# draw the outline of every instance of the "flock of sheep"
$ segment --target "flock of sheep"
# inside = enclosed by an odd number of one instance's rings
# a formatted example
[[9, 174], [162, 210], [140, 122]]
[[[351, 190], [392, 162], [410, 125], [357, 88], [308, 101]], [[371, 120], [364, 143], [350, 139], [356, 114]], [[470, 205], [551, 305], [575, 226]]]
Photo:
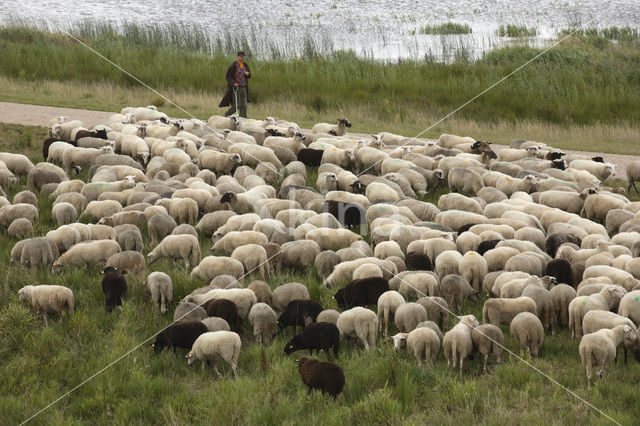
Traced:
[[[186, 348], [188, 363], [213, 361], [216, 373], [219, 360], [229, 363], [235, 376], [242, 340], [237, 332], [248, 318], [257, 343], [270, 345], [275, 334], [287, 327], [304, 327], [283, 349], [286, 354], [305, 349], [339, 356], [340, 339], [355, 338], [368, 350], [395, 325], [396, 334], [390, 337], [396, 350], [406, 349], [420, 362], [432, 363], [442, 348], [448, 363], [462, 371], [464, 360], [476, 351], [483, 355], [485, 372], [489, 356], [500, 362], [504, 347], [503, 324], [529, 354], [536, 356], [547, 332], [569, 326], [574, 338], [580, 338], [579, 351], [590, 384], [594, 371], [601, 379], [621, 344], [640, 360], [640, 202], [630, 202], [622, 191], [601, 186], [614, 169], [599, 157], [569, 156], [541, 142], [517, 140], [496, 155], [488, 143], [444, 133], [436, 144], [384, 132], [363, 140], [347, 136], [348, 120], [317, 124], [310, 132], [284, 120], [212, 116], [207, 122], [195, 119], [172, 119], [152, 106], [124, 109], [104, 123], [87, 130], [81, 121], [58, 117], [51, 121], [50, 138], [43, 143], [44, 162], [34, 164], [22, 154], [0, 153], [0, 185], [4, 191], [25, 175], [27, 188], [12, 198], [0, 197], [0, 224], [16, 242], [10, 258], [26, 267], [51, 267], [53, 272], [92, 265], [104, 266], [102, 284], [107, 310], [115, 309], [126, 295], [128, 277], [145, 276], [150, 298], [164, 315], [174, 298], [171, 278], [161, 271], [146, 275], [147, 265], [163, 257], [192, 270], [193, 292], [181, 296], [173, 321], [155, 337], [154, 350]], [[273, 289], [267, 282], [284, 268], [313, 267], [332, 291], [341, 313], [310, 299], [306, 285], [290, 282]], [[29, 286], [20, 289], [18, 296], [42, 314], [74, 312], [73, 291], [60, 285]], [[339, 365], [304, 357], [297, 364], [304, 384], [337, 397], [346, 381]], [[56, 228], [39, 237], [33, 233], [40, 216], [37, 194], [54, 199], [51, 216]], [[483, 307], [482, 321], [461, 312], [463, 299], [490, 294]], [[451, 192], [440, 197], [437, 205], [417, 199], [447, 182]], [[640, 178], [640, 159], [628, 166], [629, 191]], [[200, 239], [211, 238], [211, 254], [202, 257]], [[146, 228], [150, 240], [146, 260], [143, 233]], [[86, 182], [76, 177], [81, 170], [88, 172]], [[251, 274], [261, 279], [247, 283], [244, 278]], [[317, 172], [316, 181], [309, 184], [311, 171]], [[459, 319], [450, 329], [449, 318]]]

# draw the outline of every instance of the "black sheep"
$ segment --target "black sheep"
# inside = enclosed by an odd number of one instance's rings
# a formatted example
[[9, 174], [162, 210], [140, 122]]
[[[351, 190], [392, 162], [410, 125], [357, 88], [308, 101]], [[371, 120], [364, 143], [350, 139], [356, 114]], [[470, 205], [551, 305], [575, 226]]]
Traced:
[[337, 291], [334, 297], [340, 307], [344, 309], [349, 309], [358, 306], [365, 306], [377, 303], [379, 296], [390, 289], [387, 279], [376, 277], [370, 277], [352, 281], [343, 288]]
[[488, 251], [494, 249], [501, 240], [497, 239], [495, 240], [486, 240], [481, 242], [478, 246], [477, 250], [476, 250], [478, 254], [483, 255]]
[[462, 226], [456, 230], [457, 234], [459, 235], [465, 232], [469, 231], [470, 228], [475, 225], [474, 223], [470, 223]]
[[569, 234], [557, 233], [552, 233], [547, 236], [545, 242], [545, 251], [550, 257], [554, 258], [558, 249], [562, 244], [567, 243], [572, 243], [581, 246], [581, 239], [575, 236]]
[[323, 309], [322, 305], [319, 303], [311, 300], [303, 299], [295, 299], [288, 303], [283, 312], [278, 319], [278, 325], [281, 330], [289, 326], [293, 326], [294, 330], [298, 326], [304, 326], [309, 324], [315, 322], [318, 315]]
[[307, 349], [312, 356], [314, 348], [318, 352], [323, 349], [327, 354], [332, 346], [333, 348], [333, 355], [338, 358], [339, 344], [339, 331], [335, 324], [327, 322], [320, 322], [307, 325], [301, 334], [295, 336], [285, 345], [284, 352], [287, 356], [296, 351]]
[[90, 137], [107, 140], [108, 139], [106, 130], [105, 129], [95, 130], [85, 130], [83, 129], [76, 132], [75, 139], [76, 144], [78, 140], [85, 137]]
[[312, 167], [316, 167], [320, 166], [322, 157], [324, 152], [323, 150], [319, 150], [308, 148], [302, 148], [297, 154], [297, 160], [301, 162], [306, 166]]
[[177, 322], [170, 325], [156, 336], [155, 342], [151, 345], [156, 353], [160, 352], [166, 347], [172, 348], [174, 352], [179, 348], [191, 349], [196, 339], [202, 334], [208, 332], [207, 328], [201, 321], [194, 321]]
[[298, 370], [304, 384], [308, 386], [309, 393], [314, 389], [318, 389], [336, 398], [341, 394], [345, 383], [344, 373], [341, 367], [333, 363], [316, 360], [307, 357], [303, 357], [298, 360]]
[[232, 328], [238, 325], [238, 312], [236, 304], [232, 301], [227, 299], [215, 299], [213, 300], [209, 300], [202, 305], [209, 317], [218, 317], [224, 319]]
[[421, 270], [432, 271], [432, 265], [431, 261], [427, 255], [423, 253], [411, 252], [406, 255], [405, 259], [405, 263], [408, 270]]
[[335, 217], [344, 227], [351, 227], [366, 225], [366, 211], [359, 205], [351, 203], [345, 203], [333, 200], [328, 200], [324, 202], [322, 210], [323, 213], [329, 213]]
[[552, 259], [547, 265], [545, 275], [555, 277], [558, 283], [563, 283], [572, 286], [574, 285], [573, 281], [572, 270], [570, 263], [564, 259]]
[[102, 289], [105, 299], [105, 303], [108, 311], [111, 312], [113, 308], [122, 305], [122, 297], [126, 294], [127, 288], [127, 283], [122, 273], [116, 268], [108, 266], [102, 271], [103, 276], [102, 283]]

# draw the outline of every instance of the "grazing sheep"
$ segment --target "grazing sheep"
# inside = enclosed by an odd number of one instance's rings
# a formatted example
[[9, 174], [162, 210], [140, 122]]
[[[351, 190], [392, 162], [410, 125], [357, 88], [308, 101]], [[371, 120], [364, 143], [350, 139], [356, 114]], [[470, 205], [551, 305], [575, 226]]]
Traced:
[[577, 295], [574, 288], [566, 284], [558, 284], [549, 290], [553, 299], [553, 303], [556, 313], [556, 322], [562, 326], [568, 326], [569, 320], [569, 304]]
[[157, 214], [148, 219], [148, 232], [151, 239], [151, 246], [155, 246], [158, 244], [158, 240], [162, 239], [171, 233], [177, 226], [175, 219], [167, 214]]
[[135, 251], [142, 252], [143, 247], [142, 236], [139, 230], [125, 230], [125, 231], [118, 233], [116, 237], [116, 240], [120, 246], [123, 251]]
[[338, 358], [340, 336], [338, 328], [335, 324], [328, 322], [316, 322], [305, 327], [301, 334], [294, 336], [285, 346], [283, 353], [288, 355], [299, 350], [309, 350], [310, 355], [313, 355], [314, 348], [318, 354], [321, 349], [328, 354], [330, 349], [333, 348], [333, 356]]
[[340, 313], [337, 311], [333, 309], [326, 309], [328, 310], [324, 310], [318, 314], [316, 321], [319, 322], [328, 322], [333, 324], [337, 324], [337, 320], [339, 317]]
[[206, 332], [200, 335], [193, 344], [192, 350], [187, 354], [188, 364], [191, 365], [198, 359], [202, 362], [202, 368], [204, 371], [205, 361], [212, 361], [214, 365], [214, 370], [220, 378], [222, 376], [217, 367], [220, 358], [230, 364], [234, 377], [237, 377], [237, 363], [241, 347], [241, 341], [240, 336], [236, 333], [228, 331], [216, 331], [214, 332]]
[[626, 291], [622, 287], [613, 285], [608, 285], [603, 288], [598, 293], [587, 296], [578, 296], [571, 301], [569, 305], [569, 327], [572, 331], [572, 339], [582, 335], [582, 323], [584, 315], [589, 311], [594, 310], [603, 310], [607, 311], [620, 302]]
[[459, 317], [460, 321], [450, 330], [444, 335], [443, 342], [444, 353], [447, 360], [447, 365], [455, 368], [458, 357], [460, 361], [459, 366], [460, 376], [462, 373], [463, 360], [472, 353], [473, 347], [471, 332], [473, 328], [479, 325], [477, 320], [472, 314]]
[[542, 323], [536, 315], [529, 312], [521, 312], [513, 318], [510, 324], [510, 332], [519, 342], [522, 348], [525, 348], [527, 352], [536, 357], [538, 356], [538, 349], [543, 342], [544, 334], [544, 329]]
[[437, 255], [435, 262], [435, 270], [441, 280], [445, 275], [454, 274], [459, 275], [459, 266], [462, 260], [463, 256], [458, 252], [454, 250], [447, 250]]
[[323, 310], [321, 303], [306, 299], [294, 299], [287, 304], [282, 313], [278, 318], [278, 325], [280, 329], [283, 329], [290, 326], [294, 326], [294, 331], [299, 326], [304, 327], [316, 321], [317, 317]]
[[7, 230], [8, 236], [14, 238], [19, 239], [23, 239], [33, 235], [33, 227], [32, 222], [25, 218], [17, 218], [11, 222]]
[[631, 193], [632, 186], [638, 194], [638, 189], [635, 184], [638, 181], [640, 181], [640, 160], [636, 160], [629, 163], [626, 168], [626, 174], [628, 182], [628, 187], [627, 192]]
[[76, 244], [71, 247], [54, 262], [51, 269], [55, 272], [59, 271], [66, 265], [79, 267], [81, 266], [101, 264], [106, 265], [107, 260], [114, 254], [122, 252], [120, 247], [116, 241], [110, 240], [99, 240], [95, 241], [89, 241]]
[[446, 301], [449, 306], [460, 312], [462, 301], [468, 297], [472, 300], [477, 301], [477, 292], [469, 283], [466, 278], [455, 274], [449, 274], [442, 278], [440, 285], [440, 294]]
[[422, 305], [414, 302], [405, 303], [397, 307], [394, 317], [394, 323], [399, 331], [408, 333], [415, 329], [418, 323], [428, 320], [426, 309]]
[[208, 300], [201, 305], [206, 310], [208, 317], [219, 317], [223, 319], [232, 327], [238, 326], [240, 320], [238, 314], [238, 309], [236, 305], [233, 301], [222, 298], [217, 299], [212, 299]]
[[66, 287], [55, 285], [39, 285], [37, 286], [29, 285], [21, 288], [18, 292], [19, 300], [29, 303], [33, 312], [39, 312], [44, 315], [45, 323], [48, 327], [48, 313], [57, 313], [62, 317], [65, 310], [72, 314], [74, 311], [74, 298], [72, 290]]
[[341, 367], [333, 363], [316, 360], [306, 357], [301, 357], [298, 361], [298, 371], [303, 382], [308, 388], [310, 393], [312, 389], [318, 389], [325, 393], [329, 394], [337, 400], [343, 391], [345, 380], [343, 371]]
[[253, 327], [253, 331], [254, 335], [257, 339], [258, 343], [269, 345], [271, 344], [273, 337], [278, 330], [278, 326], [275, 311], [268, 305], [264, 303], [257, 303], [251, 307], [248, 318]]
[[215, 317], [207, 317], [200, 321], [207, 327], [210, 332], [223, 330], [224, 331], [230, 331], [230, 328], [228, 324], [224, 319]]
[[548, 289], [541, 287], [537, 284], [529, 284], [523, 289], [521, 296], [524, 297], [530, 297], [536, 304], [536, 314], [540, 319], [545, 329], [550, 329], [552, 334], [555, 335], [556, 313], [553, 297]]
[[107, 311], [111, 312], [116, 307], [122, 305], [122, 297], [126, 294], [127, 288], [127, 284], [123, 275], [115, 267], [107, 266], [102, 272], [103, 276], [102, 281], [102, 290], [104, 295]]
[[201, 321], [183, 321], [171, 324], [157, 334], [156, 338], [152, 346], [155, 352], [158, 353], [167, 348], [171, 348], [175, 354], [177, 348], [191, 349], [197, 338], [204, 333], [208, 332], [208, 328]]
[[499, 327], [489, 324], [482, 324], [472, 329], [471, 334], [472, 340], [474, 345], [483, 356], [483, 372], [486, 373], [486, 367], [489, 356], [491, 353], [495, 357], [496, 363], [500, 363], [502, 359], [502, 352], [504, 344], [504, 335]]
[[388, 338], [394, 340], [394, 350], [398, 350], [402, 348], [406, 348], [408, 352], [415, 356], [419, 364], [422, 364], [423, 358], [426, 364], [432, 364], [436, 357], [440, 346], [440, 339], [437, 332], [428, 327], [422, 327], [415, 329], [408, 333], [400, 333]]
[[282, 244], [278, 257], [282, 265], [293, 267], [307, 266], [311, 266], [321, 251], [320, 247], [315, 241], [307, 240], [301, 240], [297, 241], [292, 241]]
[[343, 136], [346, 132], [346, 128], [351, 128], [351, 123], [346, 119], [342, 118], [337, 120], [337, 124], [334, 125], [326, 123], [319, 123], [315, 124], [312, 128], [312, 132], [315, 134], [326, 133], [335, 136]]
[[264, 281], [257, 280], [252, 282], [246, 287], [251, 290], [255, 293], [258, 303], [265, 303], [271, 306], [272, 302], [272, 292], [268, 284]]
[[17, 203], [19, 204], [7, 205], [0, 207], [0, 226], [5, 227], [9, 226], [16, 218], [26, 218], [33, 224], [37, 223], [39, 219], [38, 208], [29, 203]]
[[581, 340], [579, 347], [579, 351], [582, 362], [586, 369], [588, 387], [590, 387], [594, 368], [599, 379], [603, 380], [607, 364], [612, 360], [616, 358], [617, 348], [623, 341], [628, 340], [634, 342], [638, 342], [638, 334], [628, 325], [622, 324], [610, 329], [602, 329], [592, 333], [584, 335]]
[[[216, 241], [210, 250], [214, 253], [227, 253], [231, 254], [236, 248], [249, 244], [263, 245], [269, 242], [265, 235], [256, 231], [231, 231], [226, 234]], [[214, 234], [214, 238], [218, 234]]]
[[266, 251], [262, 246], [255, 244], [246, 244], [233, 250], [231, 257], [239, 261], [243, 264], [246, 274], [258, 271], [259, 274], [264, 277], [269, 277], [269, 272]]
[[293, 282], [291, 283], [283, 284], [272, 291], [272, 305], [276, 311], [283, 311], [291, 301], [298, 299], [309, 299], [309, 290], [302, 284]]
[[17, 204], [21, 203], [30, 204], [37, 208], [38, 208], [38, 201], [36, 195], [32, 192], [28, 190], [18, 192], [13, 199], [13, 204]]
[[463, 255], [459, 265], [459, 272], [472, 286], [475, 291], [480, 292], [480, 285], [485, 276], [488, 272], [488, 268], [486, 260], [478, 253], [474, 251], [468, 251]]
[[377, 277], [370, 277], [372, 278], [357, 279], [351, 282], [337, 292], [334, 296], [335, 300], [341, 308], [346, 309], [356, 306], [365, 306], [376, 303], [381, 295], [389, 290], [389, 285], [386, 279]]
[[179, 303], [174, 312], [173, 321], [182, 321], [186, 322], [191, 321], [200, 321], [207, 318], [207, 314], [205, 310], [198, 304], [184, 301]]
[[147, 290], [150, 294], [152, 303], [157, 304], [161, 314], [166, 314], [166, 303], [173, 301], [173, 287], [171, 279], [168, 275], [162, 272], [157, 271], [150, 273], [146, 280]]
[[534, 300], [528, 297], [519, 297], [511, 299], [491, 298], [485, 301], [483, 308], [483, 323], [489, 323], [495, 325], [503, 325], [510, 324], [514, 317], [521, 312], [529, 312], [535, 315], [536, 311], [536, 306]]
[[108, 259], [106, 265], [119, 269], [125, 273], [140, 274], [145, 271], [145, 259], [141, 252], [133, 251], [124, 251], [122, 252], [113, 254]]
[[199, 264], [201, 260], [201, 255], [200, 246], [197, 238], [191, 235], [184, 234], [182, 235], [170, 235], [165, 237], [148, 255], [148, 260], [150, 264], [163, 257], [168, 257], [172, 259], [175, 266], [175, 260], [180, 259], [184, 261], [186, 268], [189, 268], [189, 259], [190, 255], [192, 264]]
[[[230, 275], [241, 281], [244, 273], [244, 267], [241, 262], [229, 257], [219, 256], [207, 256], [201, 260], [197, 267], [195, 267], [192, 271], [190, 276], [199, 278], [207, 282], [209, 282], [218, 275]], [[175, 236], [179, 238], [184, 236]]]
[[429, 258], [426, 254], [414, 252], [409, 252], [405, 257], [405, 261], [407, 270], [426, 271], [430, 271], [432, 268], [431, 260]]
[[377, 302], [378, 322], [381, 328], [384, 323], [384, 335], [387, 336], [388, 332], [389, 322], [392, 315], [394, 316], [399, 306], [403, 305], [405, 301], [404, 297], [399, 293], [397, 291], [389, 290], [379, 296]]
[[416, 302], [424, 307], [427, 312], [428, 318], [436, 323], [442, 329], [448, 328], [449, 320], [449, 308], [447, 302], [443, 298], [435, 296], [426, 296], [418, 299]]
[[347, 337], [358, 338], [363, 344], [366, 351], [375, 348], [377, 328], [378, 327], [377, 316], [373, 311], [362, 307], [355, 307], [351, 309], [343, 312], [339, 316], [337, 323], [341, 338]]
[[640, 326], [640, 290], [636, 289], [636, 290], [630, 292], [623, 296], [619, 303], [618, 314], [622, 316], [626, 317], [632, 320], [636, 327]]

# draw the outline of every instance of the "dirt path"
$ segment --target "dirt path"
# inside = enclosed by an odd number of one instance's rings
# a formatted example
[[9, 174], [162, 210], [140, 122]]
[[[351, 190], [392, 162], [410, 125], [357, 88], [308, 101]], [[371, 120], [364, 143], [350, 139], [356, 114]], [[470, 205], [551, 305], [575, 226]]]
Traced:
[[[33, 105], [3, 102], [0, 102], [0, 122], [27, 125], [47, 127], [50, 120], [57, 116], [66, 116], [75, 119], [81, 120], [87, 127], [92, 127], [100, 123], [104, 123], [108, 117], [115, 112], [97, 111], [68, 108]], [[615, 154], [601, 154], [607, 162], [613, 163], [616, 167], [616, 171], [613, 177], [626, 180], [625, 168], [631, 161], [640, 159], [638, 156]], [[564, 150], [566, 153], [592, 155], [594, 152]], [[494, 150], [497, 151], [506, 147], [503, 145], [494, 145]], [[356, 134], [352, 134], [357, 137], [367, 137], [369, 134]]]

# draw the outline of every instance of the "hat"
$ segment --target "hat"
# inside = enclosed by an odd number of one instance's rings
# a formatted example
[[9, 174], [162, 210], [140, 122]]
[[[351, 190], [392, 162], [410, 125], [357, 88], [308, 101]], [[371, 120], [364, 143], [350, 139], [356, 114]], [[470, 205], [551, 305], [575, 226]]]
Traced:
[[245, 56], [245, 52], [243, 51], [238, 51], [236, 56]]

